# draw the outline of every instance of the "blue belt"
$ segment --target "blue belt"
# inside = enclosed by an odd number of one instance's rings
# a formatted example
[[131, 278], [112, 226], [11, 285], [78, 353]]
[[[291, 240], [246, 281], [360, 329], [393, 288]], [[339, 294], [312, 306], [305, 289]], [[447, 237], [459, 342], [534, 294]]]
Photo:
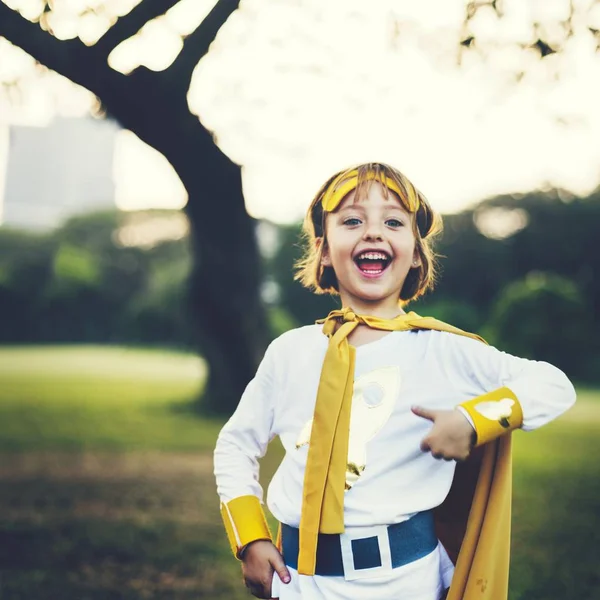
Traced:
[[[382, 556], [391, 556], [391, 568], [396, 568], [412, 562], [429, 554], [437, 547], [438, 541], [435, 532], [432, 511], [425, 511], [417, 514], [408, 520], [382, 528], [384, 532], [383, 539], [379, 536], [357, 537], [353, 535], [351, 540], [345, 542], [341, 539], [347, 534], [318, 534], [315, 574], [327, 576], [347, 576], [350, 569], [356, 573], [368, 569], [372, 570], [383, 566]], [[299, 547], [299, 529], [281, 523], [282, 552], [285, 564], [297, 570]], [[344, 569], [343, 547], [350, 547], [352, 563]], [[381, 544], [385, 542], [389, 543], [389, 555], [386, 548], [382, 548]], [[354, 528], [353, 533], [361, 529]]]

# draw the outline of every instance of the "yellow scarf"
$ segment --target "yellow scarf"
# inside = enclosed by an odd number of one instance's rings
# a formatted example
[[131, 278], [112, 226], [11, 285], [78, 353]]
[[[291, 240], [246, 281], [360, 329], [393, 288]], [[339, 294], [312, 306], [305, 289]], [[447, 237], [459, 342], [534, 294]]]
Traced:
[[[368, 316], [359, 316], [349, 308], [331, 312], [323, 322], [323, 331], [330, 339], [324, 361], [317, 396], [304, 481], [298, 568], [300, 574], [314, 575], [318, 533], [340, 533], [344, 532], [343, 511], [345, 480], [354, 374], [355, 350], [348, 342], [347, 337], [360, 323], [379, 330], [396, 331], [431, 329], [467, 336], [485, 342], [482, 338], [428, 317], [421, 317], [413, 312], [389, 320]], [[456, 563], [456, 570], [447, 600], [500, 600], [507, 597], [508, 564], [510, 536], [511, 463], [510, 436], [506, 435], [476, 451], [464, 465], [459, 464], [449, 497], [436, 512], [436, 524], [438, 536]]]

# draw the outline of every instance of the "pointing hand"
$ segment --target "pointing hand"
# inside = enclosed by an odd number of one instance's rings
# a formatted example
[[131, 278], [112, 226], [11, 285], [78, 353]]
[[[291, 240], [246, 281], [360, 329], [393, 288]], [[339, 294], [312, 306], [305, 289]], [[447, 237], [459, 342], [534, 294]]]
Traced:
[[464, 461], [469, 455], [475, 442], [476, 436], [475, 431], [463, 413], [456, 409], [452, 410], [433, 410], [417, 406], [413, 406], [411, 410], [416, 415], [432, 422], [432, 426], [429, 432], [421, 442], [420, 448], [424, 452], [430, 451], [433, 457], [438, 459]]

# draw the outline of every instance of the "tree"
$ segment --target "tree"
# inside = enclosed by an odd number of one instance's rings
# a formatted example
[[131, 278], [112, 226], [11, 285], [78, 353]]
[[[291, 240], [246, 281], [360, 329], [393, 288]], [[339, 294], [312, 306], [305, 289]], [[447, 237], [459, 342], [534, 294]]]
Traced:
[[169, 68], [159, 74], [140, 67], [127, 76], [113, 70], [108, 63], [108, 56], [120, 43], [135, 34], [150, 20], [163, 14], [179, 0], [144, 0], [122, 17], [91, 47], [76, 39], [61, 41], [35, 23], [29, 21], [0, 1], [0, 35], [25, 51], [41, 63], [95, 94], [112, 117], [166, 157], [176, 171], [188, 192], [189, 200], [186, 210], [191, 223], [194, 260], [194, 268], [190, 285], [190, 316], [197, 331], [210, 372], [205, 399], [206, 409], [224, 414], [231, 413], [247, 383], [253, 375], [268, 340], [266, 317], [260, 301], [260, 264], [253, 221], [246, 212], [241, 183], [241, 170], [216, 145], [212, 135], [189, 110], [186, 97], [194, 68], [208, 50], [221, 26], [238, 7], [240, 0], [219, 0], [197, 29], [185, 39], [183, 49]]
[[582, 294], [573, 281], [552, 273], [532, 272], [525, 278], [513, 282], [503, 290], [493, 308], [489, 329], [490, 336], [495, 343], [513, 354], [539, 360], [545, 360], [565, 370], [571, 377], [588, 378], [592, 375], [592, 362], [598, 344], [590, 332], [594, 330], [591, 312]]
[[[220, 0], [198, 28], [185, 39], [182, 50], [169, 68], [158, 74], [141, 67], [126, 77], [108, 66], [109, 53], [154, 18], [164, 14], [179, 0], [143, 0], [125, 16], [120, 17], [94, 45], [88, 46], [77, 40], [60, 41], [48, 31], [25, 19], [0, 0], [0, 35], [23, 49], [40, 62], [96, 94], [110, 115], [164, 155], [178, 174], [189, 194], [188, 213], [191, 223], [194, 248], [195, 267], [191, 281], [191, 308], [211, 373], [208, 388], [208, 399], [211, 409], [224, 413], [230, 413], [254, 370], [268, 338], [265, 315], [259, 299], [259, 262], [252, 221], [246, 212], [242, 195], [240, 170], [217, 147], [211, 134], [189, 110], [186, 98], [193, 70], [200, 59], [206, 54], [220, 27], [237, 8], [240, 0]], [[576, 14], [575, 2], [562, 1], [568, 12], [549, 17], [551, 27], [546, 31], [535, 16], [529, 27], [520, 28], [518, 37], [499, 35], [510, 45], [519, 47], [532, 61], [562, 52], [578, 26], [593, 40], [598, 40], [598, 28], [591, 16]], [[502, 0], [465, 1], [465, 14], [461, 29], [450, 42], [458, 51], [459, 63], [468, 52], [485, 55], [499, 51], [494, 36], [484, 33], [502, 23], [510, 29], [511, 19], [502, 20], [506, 11]], [[388, 18], [393, 27], [391, 46], [400, 39], [405, 9], [399, 8], [399, 15]], [[424, 44], [431, 47], [434, 55], [446, 58], [449, 54], [430, 42], [433, 37], [427, 31]], [[356, 89], [356, 70], [352, 69], [351, 86]], [[520, 65], [514, 74], [517, 81], [524, 75]], [[53, 13], [53, 4], [49, 1], [44, 11]], [[227, 223], [227, 235], [223, 234], [220, 223]], [[335, 67], [340, 56], [333, 54]], [[592, 12], [585, 6], [580, 12]]]
[[36, 235], [28, 233], [3, 229], [0, 234], [0, 311], [5, 315], [11, 315], [4, 320], [0, 336], [1, 343], [29, 342], [35, 339], [35, 324], [38, 322], [35, 317], [37, 300], [44, 295], [44, 290], [52, 276], [52, 260], [58, 244], [52, 236], [44, 235]]
[[600, 267], [600, 257], [595, 250], [598, 220], [600, 216], [600, 189], [586, 198], [574, 198], [565, 192], [559, 190], [550, 192], [536, 192], [515, 196], [502, 196], [486, 200], [475, 207], [461, 213], [444, 217], [444, 231], [438, 250], [443, 257], [441, 279], [433, 298], [455, 299], [481, 309], [481, 325], [486, 321], [492, 306], [505, 286], [516, 280], [524, 278], [532, 271], [552, 272], [572, 280], [593, 307], [600, 301], [600, 285], [594, 275]]

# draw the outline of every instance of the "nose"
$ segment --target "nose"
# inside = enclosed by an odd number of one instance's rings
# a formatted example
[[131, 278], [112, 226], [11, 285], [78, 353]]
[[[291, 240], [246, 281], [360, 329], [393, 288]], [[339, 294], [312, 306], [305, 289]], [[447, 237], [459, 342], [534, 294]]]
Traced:
[[383, 241], [383, 236], [381, 224], [374, 221], [369, 221], [365, 229], [363, 237], [364, 241]]

